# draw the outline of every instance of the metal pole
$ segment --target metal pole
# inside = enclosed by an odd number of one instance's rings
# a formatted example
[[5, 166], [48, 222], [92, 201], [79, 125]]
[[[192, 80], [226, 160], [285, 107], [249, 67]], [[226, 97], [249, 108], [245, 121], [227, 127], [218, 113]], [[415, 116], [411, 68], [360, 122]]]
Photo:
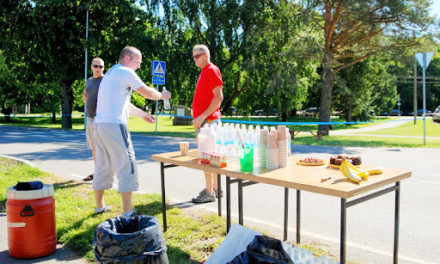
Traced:
[[165, 184], [165, 170], [164, 163], [162, 162], [160, 163], [161, 167], [161, 185], [162, 201], [162, 205], [163, 223], [163, 231], [166, 232], [167, 230], [167, 224], [166, 207], [166, 203]]
[[414, 58], [414, 79], [413, 96], [413, 105], [414, 125], [416, 124], [417, 120], [417, 60], [418, 59]]
[[[86, 40], [85, 57], [85, 85], [87, 81], [87, 71], [88, 53], [88, 47], [87, 49], [88, 41], [88, 26], [89, 14], [89, 10], [87, 6], [86, 9]], [[84, 129], [86, 129], [87, 123], [87, 115], [86, 100], [84, 103]]]
[[288, 229], [288, 210], [289, 204], [288, 206], [289, 198], [289, 188], [285, 188], [284, 203], [284, 228], [283, 237], [283, 241], [287, 241]]
[[426, 145], [426, 91], [425, 76], [426, 64], [427, 66], [426, 59], [426, 53], [423, 53], [423, 90], [423, 115], [424, 133], [424, 145]]
[[396, 264], [398, 263], [398, 259], [399, 241], [399, 229], [400, 209], [400, 181], [395, 184], [397, 188], [395, 192], [395, 216], [394, 235], [394, 240], [393, 259], [393, 263]]
[[340, 237], [340, 263], [345, 264], [346, 262], [346, 255], [345, 257], [346, 251], [346, 213], [347, 205], [346, 207], [347, 202], [346, 199], [342, 198], [341, 199], [341, 218]]
[[[158, 120], [158, 114], [157, 116], [158, 108], [158, 100], [156, 100], [156, 108], [155, 115], [156, 119], [155, 126], [155, 134], [157, 134], [157, 130], [158, 124], [157, 126]], [[157, 91], [159, 91], [159, 86], [157, 83]]]

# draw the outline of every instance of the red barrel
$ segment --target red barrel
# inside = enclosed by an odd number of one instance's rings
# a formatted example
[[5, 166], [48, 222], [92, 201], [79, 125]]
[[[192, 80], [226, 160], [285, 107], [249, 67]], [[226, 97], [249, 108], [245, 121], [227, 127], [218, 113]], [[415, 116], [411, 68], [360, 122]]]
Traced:
[[38, 190], [18, 191], [13, 187], [8, 188], [6, 208], [8, 229], [8, 237], [9, 253], [12, 257], [25, 259], [42, 257], [55, 252], [57, 240], [56, 235], [55, 212], [55, 201], [53, 197], [54, 191], [52, 184], [44, 184], [43, 188]]

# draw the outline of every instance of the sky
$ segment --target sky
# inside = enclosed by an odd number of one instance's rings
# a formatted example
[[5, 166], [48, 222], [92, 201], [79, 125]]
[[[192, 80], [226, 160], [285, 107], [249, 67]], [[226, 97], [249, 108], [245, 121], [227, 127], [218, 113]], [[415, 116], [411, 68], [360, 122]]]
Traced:
[[436, 15], [438, 19], [439, 17], [440, 19], [440, 0], [432, 0], [432, 4], [430, 12], [431, 15]]

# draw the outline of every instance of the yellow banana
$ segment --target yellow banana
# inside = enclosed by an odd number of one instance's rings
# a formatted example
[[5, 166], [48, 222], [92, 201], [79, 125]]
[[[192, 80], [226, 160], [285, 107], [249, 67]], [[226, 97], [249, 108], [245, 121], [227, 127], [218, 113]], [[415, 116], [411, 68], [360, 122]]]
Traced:
[[347, 165], [351, 170], [355, 172], [356, 175], [362, 178], [362, 180], [368, 180], [368, 176], [370, 176], [370, 173], [367, 171], [361, 169], [355, 166], [351, 163], [347, 161]]
[[344, 159], [340, 167], [340, 170], [344, 176], [348, 178], [350, 180], [354, 182], [359, 184], [362, 180], [362, 178], [357, 175], [356, 172], [351, 169], [348, 165], [348, 161], [345, 159]]
[[373, 168], [365, 170], [371, 175], [375, 175], [382, 174], [383, 172], [383, 168], [381, 167], [377, 167], [379, 168]]

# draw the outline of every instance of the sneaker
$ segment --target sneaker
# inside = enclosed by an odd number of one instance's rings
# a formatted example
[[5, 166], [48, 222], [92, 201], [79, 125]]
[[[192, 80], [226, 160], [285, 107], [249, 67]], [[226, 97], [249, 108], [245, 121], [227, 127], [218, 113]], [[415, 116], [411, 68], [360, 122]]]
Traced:
[[83, 177], [83, 181], [92, 181], [93, 179], [93, 174], [92, 174], [88, 176], [84, 178]]
[[111, 210], [111, 206], [107, 205], [102, 208], [95, 208], [94, 213], [95, 215], [105, 213], [103, 212], [107, 212]]
[[126, 218], [131, 217], [135, 217], [139, 215], [135, 209], [133, 209], [130, 213], [126, 214], [127, 213], [123, 213], [122, 216]]
[[216, 199], [215, 195], [207, 192], [206, 189], [203, 189], [196, 198], [192, 198], [192, 202], [197, 203], [203, 203], [214, 202]]
[[216, 198], [222, 198], [223, 196], [223, 190], [220, 190], [220, 193], [219, 191], [214, 189], [214, 193]]

